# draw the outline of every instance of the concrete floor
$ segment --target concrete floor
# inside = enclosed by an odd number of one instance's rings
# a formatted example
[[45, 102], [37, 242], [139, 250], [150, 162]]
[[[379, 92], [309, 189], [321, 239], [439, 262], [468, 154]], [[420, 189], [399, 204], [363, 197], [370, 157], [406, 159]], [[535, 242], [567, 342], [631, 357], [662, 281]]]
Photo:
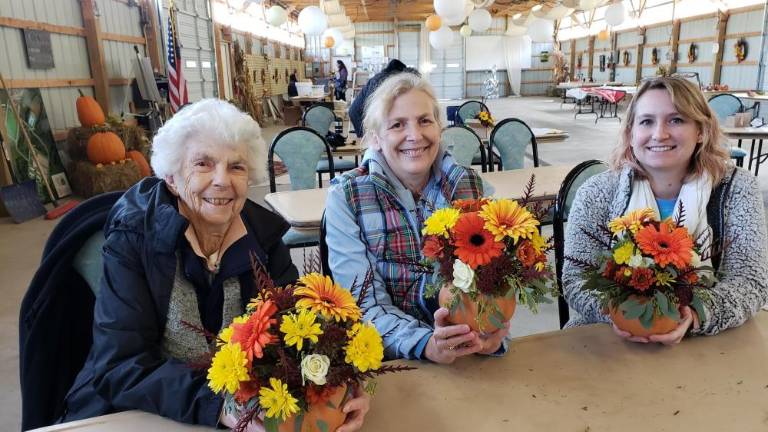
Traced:
[[[34, 220], [17, 225], [8, 218], [0, 218], [0, 279], [5, 300], [0, 305], [0, 389], [0, 431], [18, 431], [20, 427], [20, 401], [18, 367], [18, 319], [21, 300], [39, 263], [43, 246], [49, 234], [58, 221]], [[602, 119], [595, 125], [593, 116], [580, 116], [575, 121], [569, 104], [560, 109], [559, 99], [537, 97], [533, 98], [509, 98], [489, 101], [488, 106], [496, 119], [511, 117], [521, 118], [532, 127], [547, 127], [565, 130], [571, 135], [567, 141], [543, 143], [539, 145], [540, 160], [546, 164], [574, 164], [587, 159], [606, 159], [615, 144], [620, 122], [613, 119]], [[558, 324], [556, 305], [544, 305], [538, 315], [533, 315], [523, 308], [518, 308], [512, 323], [512, 334], [516, 336], [557, 329]], [[249, 196], [263, 205], [263, 197], [268, 191], [268, 185], [258, 185], [251, 188]], [[764, 202], [768, 204], [768, 165], [759, 178]], [[263, 131], [267, 144], [284, 127], [280, 126], [266, 126]], [[303, 251], [295, 250], [293, 256], [298, 268], [303, 269]]]

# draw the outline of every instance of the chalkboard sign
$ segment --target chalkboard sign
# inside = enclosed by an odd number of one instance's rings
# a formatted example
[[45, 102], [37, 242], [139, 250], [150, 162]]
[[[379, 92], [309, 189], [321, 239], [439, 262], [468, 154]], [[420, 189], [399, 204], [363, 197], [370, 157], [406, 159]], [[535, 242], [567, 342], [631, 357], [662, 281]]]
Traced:
[[54, 68], [54, 62], [51, 43], [50, 33], [45, 31], [28, 29], [23, 30], [28, 63], [30, 69], [49, 69]]

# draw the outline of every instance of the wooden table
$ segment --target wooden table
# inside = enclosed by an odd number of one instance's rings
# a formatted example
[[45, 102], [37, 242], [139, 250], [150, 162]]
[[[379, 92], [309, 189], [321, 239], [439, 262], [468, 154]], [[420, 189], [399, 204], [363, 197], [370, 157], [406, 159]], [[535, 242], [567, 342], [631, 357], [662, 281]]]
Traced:
[[294, 96], [290, 98], [290, 100], [301, 103], [302, 102], [320, 102], [325, 100], [325, 99], [330, 97], [330, 93], [329, 93], [319, 96]]
[[[762, 127], [758, 128], [750, 127], [742, 127], [738, 128], [734, 127], [721, 127], [721, 129], [728, 138], [738, 140], [738, 147], [741, 148], [741, 142], [743, 139], [747, 139], [751, 140], [751, 145], [749, 159], [748, 169], [751, 170], [754, 162], [755, 164], [755, 170], [754, 174], [757, 176], [759, 171], [759, 167], [768, 157], [768, 153], [762, 153], [763, 144], [763, 140], [768, 139], [768, 127]], [[758, 145], [757, 153], [755, 155], [755, 145]]]
[[[535, 199], [552, 199], [556, 196], [562, 182], [573, 166], [569, 165], [555, 165], [535, 168], [526, 168], [515, 170], [481, 173], [480, 176], [494, 188], [494, 198], [520, 198], [526, 185], [532, 174], [535, 174], [536, 182], [534, 193]], [[292, 191], [285, 191], [270, 193], [265, 196], [265, 201], [273, 210], [284, 218], [294, 227], [309, 229], [319, 227], [321, 222], [327, 196], [327, 188]]]
[[[568, 132], [562, 130], [550, 128], [530, 128], [538, 142], [543, 141], [558, 141], [567, 139], [569, 136]], [[489, 130], [493, 129], [482, 125], [478, 119], [468, 119], [464, 121], [465, 125], [475, 130], [482, 139], [489, 139]]]
[[[475, 431], [479, 432], [512, 431], [592, 431], [768, 431], [768, 313], [762, 312], [740, 328], [729, 330], [717, 336], [688, 338], [675, 347], [625, 342], [616, 337], [607, 325], [595, 325], [534, 335], [512, 341], [509, 352], [502, 358], [477, 356], [461, 359], [451, 365], [439, 365], [423, 362], [402, 362], [417, 366], [417, 370], [381, 377], [362, 431]], [[171, 432], [199, 431], [205, 429], [177, 423], [151, 414], [132, 411], [41, 429], [37, 431], [124, 432], [140, 430]]]

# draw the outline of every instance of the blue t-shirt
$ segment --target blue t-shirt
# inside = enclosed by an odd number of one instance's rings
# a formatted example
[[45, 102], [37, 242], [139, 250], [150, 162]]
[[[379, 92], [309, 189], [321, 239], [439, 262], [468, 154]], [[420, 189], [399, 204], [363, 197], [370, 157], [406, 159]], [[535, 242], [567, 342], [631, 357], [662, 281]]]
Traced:
[[656, 201], [660, 214], [661, 221], [673, 215], [675, 209], [675, 205], [677, 201], [677, 198], [671, 199], [662, 199], [656, 198]]

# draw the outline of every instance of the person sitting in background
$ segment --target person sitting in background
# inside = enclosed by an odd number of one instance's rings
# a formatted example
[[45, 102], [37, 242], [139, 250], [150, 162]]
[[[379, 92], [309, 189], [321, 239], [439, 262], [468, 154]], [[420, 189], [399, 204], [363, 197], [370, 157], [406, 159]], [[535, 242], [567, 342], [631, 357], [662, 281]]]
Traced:
[[293, 97], [298, 96], [298, 93], [296, 84], [298, 80], [297, 77], [297, 71], [295, 68], [291, 74], [290, 74], [289, 78], [288, 89], [287, 89], [289, 97]]
[[[383, 337], [386, 358], [426, 359], [439, 363], [451, 363], [458, 357], [479, 353], [490, 354], [504, 351], [502, 341], [508, 332], [509, 322], [504, 328], [484, 336], [472, 331], [466, 324], [452, 325], [447, 323], [448, 309], [438, 307], [437, 300], [424, 298], [426, 276], [417, 265], [421, 258], [420, 239], [424, 221], [437, 209], [449, 207], [455, 199], [477, 199], [483, 195], [482, 181], [473, 170], [460, 166], [440, 145], [441, 128], [438, 105], [432, 88], [426, 80], [412, 73], [399, 73], [386, 79], [371, 96], [365, 116], [366, 134], [363, 139], [369, 146], [360, 167], [337, 178], [328, 194], [325, 217], [330, 270], [335, 280], [343, 286], [350, 286], [368, 269], [373, 270], [373, 284], [361, 300], [365, 320], [371, 320]], [[360, 288], [352, 293], [360, 297]]]
[[346, 92], [348, 76], [348, 71], [345, 64], [341, 60], [337, 60], [338, 77], [335, 84], [335, 96], [337, 100], [342, 100], [346, 101]]
[[[679, 343], [686, 333], [712, 335], [742, 324], [759, 310], [768, 300], [768, 242], [763, 203], [756, 179], [746, 170], [732, 166], [718, 122], [698, 87], [683, 78], [663, 77], [643, 82], [628, 108], [611, 165], [613, 169], [589, 179], [578, 191], [570, 212], [565, 245], [565, 255], [590, 261], [602, 246], [594, 240], [610, 220], [634, 210], [651, 207], [661, 219], [678, 214], [680, 203], [685, 210], [683, 222], [695, 239], [709, 237], [714, 245], [720, 245], [723, 249], [712, 257], [712, 264], [721, 277], [711, 289], [712, 303], [705, 303], [706, 318], [700, 317], [688, 306], [681, 308], [681, 321], [676, 329], [667, 334], [637, 337], [612, 326], [620, 337], [637, 342]], [[569, 326], [610, 321], [595, 295], [581, 290], [583, 282], [581, 267], [566, 259], [563, 272], [564, 294], [568, 303], [578, 314], [569, 322]], [[594, 235], [585, 236], [582, 230], [590, 230]]]
[[[187, 327], [186, 322], [215, 334], [245, 312], [245, 306], [256, 293], [251, 260], [261, 263], [278, 286], [295, 282], [299, 275], [281, 238], [290, 226], [285, 220], [248, 199], [248, 183], [264, 178], [264, 143], [258, 123], [224, 100], [205, 99], [182, 109], [162, 127], [153, 141], [151, 165], [157, 177], [148, 177], [127, 191], [111, 210], [105, 227], [104, 272], [94, 311], [93, 344], [88, 359], [66, 398], [65, 422], [130, 409], [142, 410], [187, 423], [234, 427], [236, 419], [223, 413], [223, 398], [208, 387], [205, 370], [194, 370], [187, 365], [208, 353], [212, 340]], [[359, 389], [346, 408], [353, 412], [343, 430], [350, 431], [360, 427], [370, 399]], [[261, 427], [252, 422], [254, 431]]]

